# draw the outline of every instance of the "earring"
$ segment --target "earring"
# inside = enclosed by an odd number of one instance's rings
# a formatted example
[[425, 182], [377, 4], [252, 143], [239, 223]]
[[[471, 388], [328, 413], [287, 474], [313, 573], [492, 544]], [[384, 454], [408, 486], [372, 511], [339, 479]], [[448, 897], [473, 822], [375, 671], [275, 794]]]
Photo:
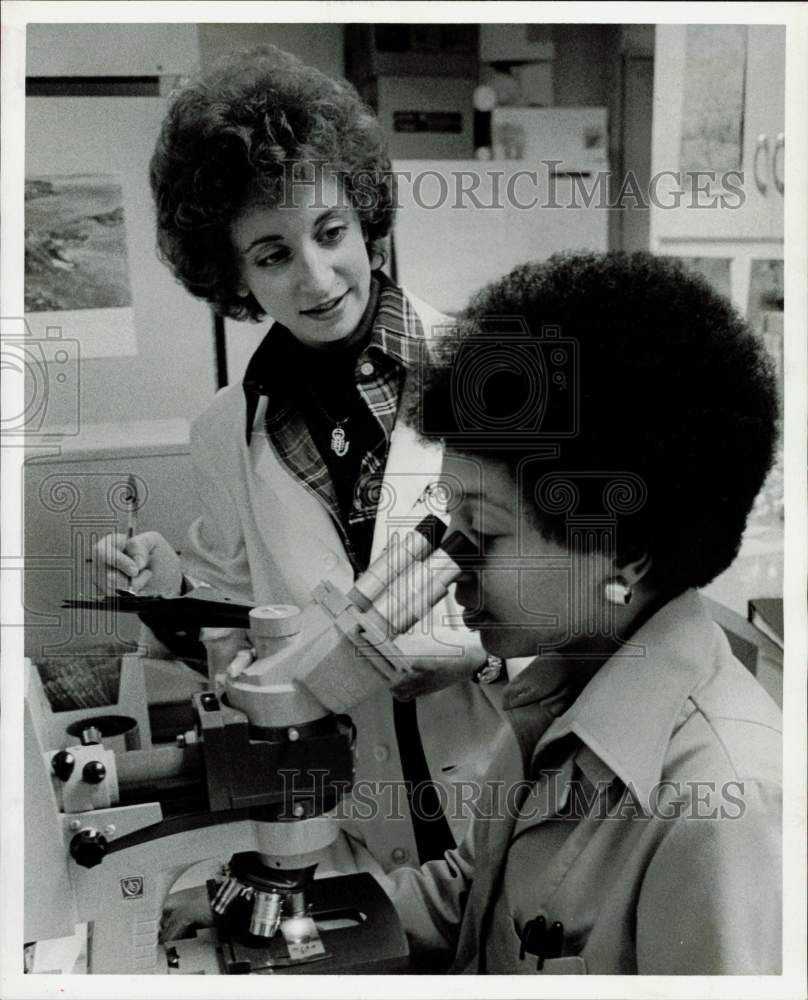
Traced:
[[251, 290], [246, 286], [242, 285], [237, 288], [237, 296], [241, 298], [245, 298], [249, 296]]
[[606, 600], [612, 604], [624, 606], [629, 604], [633, 595], [631, 587], [619, 580], [607, 582], [604, 587], [604, 595]]

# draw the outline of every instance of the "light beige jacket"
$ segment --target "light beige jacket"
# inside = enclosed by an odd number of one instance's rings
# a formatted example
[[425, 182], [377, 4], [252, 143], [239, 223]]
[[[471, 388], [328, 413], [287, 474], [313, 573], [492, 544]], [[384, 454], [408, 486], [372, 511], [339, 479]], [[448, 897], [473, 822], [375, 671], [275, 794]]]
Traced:
[[632, 637], [634, 655], [614, 655], [567, 708], [563, 671], [536, 661], [507, 686], [504, 703], [512, 724], [483, 787], [478, 817], [466, 842], [446, 860], [396, 872], [382, 882], [398, 908], [415, 955], [432, 959], [441, 952], [454, 956], [453, 972], [537, 974], [537, 955], [520, 955], [521, 936], [528, 921], [538, 916], [564, 924], [561, 956], [546, 960], [540, 974], [777, 974], [781, 965], [781, 713], [754, 678], [733, 658], [724, 634], [708, 617], [698, 594], [690, 590], [663, 608]]

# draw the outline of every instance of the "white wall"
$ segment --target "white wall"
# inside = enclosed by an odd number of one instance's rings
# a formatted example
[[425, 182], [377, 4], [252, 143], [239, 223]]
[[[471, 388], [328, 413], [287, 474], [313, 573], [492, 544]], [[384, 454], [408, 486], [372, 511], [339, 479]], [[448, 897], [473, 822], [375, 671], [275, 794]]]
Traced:
[[207, 67], [217, 58], [227, 52], [263, 43], [271, 43], [297, 56], [328, 75], [342, 77], [344, 72], [343, 41], [344, 26], [337, 24], [281, 24], [267, 23], [235, 24], [207, 23], [198, 25], [198, 41], [202, 68]]
[[180, 75], [195, 72], [198, 66], [199, 54], [196, 25], [190, 24], [33, 24], [28, 26], [26, 72], [28, 76], [132, 76], [168, 73]]

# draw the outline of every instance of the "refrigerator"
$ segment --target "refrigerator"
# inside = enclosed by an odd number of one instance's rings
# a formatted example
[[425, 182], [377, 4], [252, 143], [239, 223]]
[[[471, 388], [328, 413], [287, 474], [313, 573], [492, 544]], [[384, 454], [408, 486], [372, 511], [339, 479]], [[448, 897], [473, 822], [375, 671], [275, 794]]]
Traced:
[[492, 137], [511, 129], [511, 134], [520, 136], [519, 159], [398, 159], [392, 164], [397, 178], [397, 214], [392, 247], [392, 272], [401, 285], [439, 310], [452, 314], [462, 309], [474, 291], [526, 261], [540, 261], [561, 250], [608, 250], [609, 188], [607, 120], [605, 108], [542, 109], [538, 108], [497, 108], [492, 117]]

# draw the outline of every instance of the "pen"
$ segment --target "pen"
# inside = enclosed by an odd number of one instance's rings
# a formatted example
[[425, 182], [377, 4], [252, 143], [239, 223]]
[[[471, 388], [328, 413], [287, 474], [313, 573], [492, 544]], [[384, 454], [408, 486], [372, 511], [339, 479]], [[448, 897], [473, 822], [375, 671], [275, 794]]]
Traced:
[[129, 540], [136, 534], [136, 519], [137, 501], [138, 499], [136, 481], [134, 475], [130, 474], [127, 481], [127, 489], [126, 502], [128, 506], [127, 527], [126, 532], [127, 540]]
[[553, 959], [561, 956], [564, 943], [564, 927], [560, 921], [554, 921], [548, 928], [546, 919], [544, 915], [539, 915], [535, 918], [527, 922], [520, 936], [520, 950], [519, 957], [522, 961], [528, 953], [537, 956], [536, 971], [542, 971], [545, 959]]

